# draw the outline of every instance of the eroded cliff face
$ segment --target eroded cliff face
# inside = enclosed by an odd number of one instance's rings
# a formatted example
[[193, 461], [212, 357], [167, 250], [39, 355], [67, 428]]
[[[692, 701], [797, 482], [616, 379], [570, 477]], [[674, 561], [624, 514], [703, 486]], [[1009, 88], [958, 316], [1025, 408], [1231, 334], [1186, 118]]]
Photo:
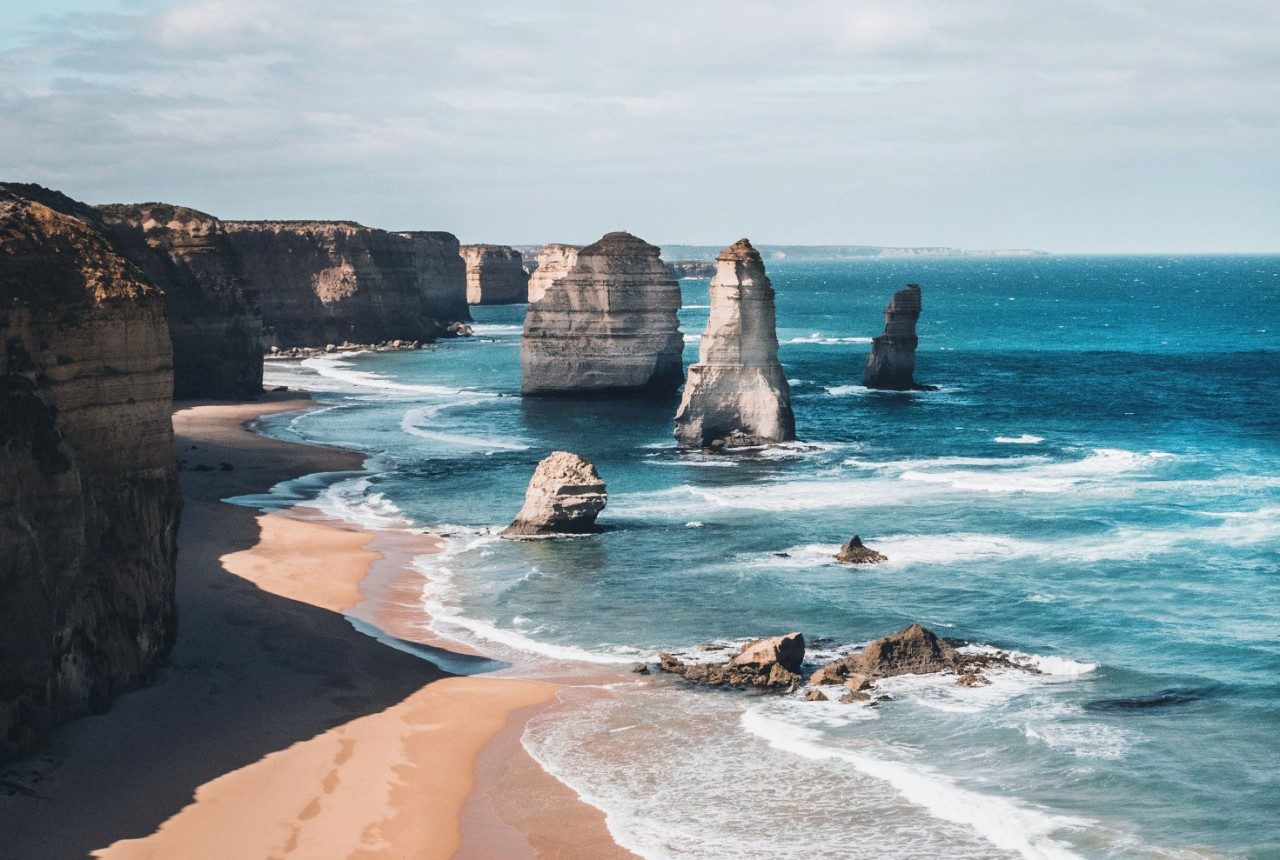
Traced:
[[174, 396], [178, 398], [253, 399], [261, 394], [263, 369], [262, 321], [254, 301], [254, 292], [246, 281], [237, 254], [218, 218], [186, 207], [155, 203], [97, 207], [109, 223], [129, 225], [141, 231], [152, 254], [131, 253], [128, 246], [119, 249], [164, 291], [169, 331], [174, 353]]
[[521, 347], [522, 392], [527, 395], [579, 396], [626, 395], [670, 396], [681, 383], [683, 341], [676, 316], [681, 304], [680, 289], [661, 261], [658, 248], [628, 233], [614, 232], [581, 250], [570, 272], [550, 285], [542, 299], [528, 308]]
[[553, 243], [543, 247], [537, 255], [536, 266], [528, 281], [528, 301], [532, 303], [541, 300], [549, 286], [566, 275], [576, 263], [581, 246]]
[[895, 390], [928, 390], [927, 386], [920, 385], [914, 379], [915, 355], [918, 343], [916, 324], [922, 309], [920, 286], [911, 283], [894, 295], [885, 310], [885, 328], [883, 334], [875, 337], [864, 371], [864, 384], [867, 388]]
[[145, 682], [172, 645], [175, 631], [174, 574], [180, 504], [171, 427], [172, 356], [161, 293], [93, 227], [43, 204], [0, 190], [0, 464], [0, 739], [0, 759], [24, 753], [52, 726], [85, 713], [103, 710], [115, 696]]
[[460, 254], [465, 263], [467, 276], [467, 302], [473, 305], [508, 304], [522, 303], [528, 300], [528, 290], [529, 274], [525, 271], [522, 254], [507, 246], [483, 244], [461, 245]]
[[452, 277], [449, 263], [433, 264], [426, 254], [449, 243], [433, 243], [421, 234], [405, 235], [366, 227], [350, 222], [284, 221], [224, 221], [223, 226], [232, 248], [238, 255], [247, 283], [255, 291], [264, 326], [264, 345], [285, 348], [322, 346], [345, 341], [368, 343], [396, 340], [430, 340], [446, 331], [447, 323], [467, 318], [441, 319], [426, 312], [441, 287], [423, 287], [423, 273], [437, 285]]
[[441, 231], [411, 231], [400, 234], [411, 241], [416, 263], [423, 314], [444, 324], [471, 321], [467, 300], [467, 277], [466, 264], [460, 255], [460, 245], [457, 237], [450, 233]]
[[795, 430], [788, 383], [778, 359], [774, 292], [759, 254], [745, 238], [720, 252], [710, 287], [710, 316], [700, 342], [699, 360], [688, 368], [688, 377], [675, 421], [675, 436], [682, 447], [701, 448], [756, 446], [795, 440]]

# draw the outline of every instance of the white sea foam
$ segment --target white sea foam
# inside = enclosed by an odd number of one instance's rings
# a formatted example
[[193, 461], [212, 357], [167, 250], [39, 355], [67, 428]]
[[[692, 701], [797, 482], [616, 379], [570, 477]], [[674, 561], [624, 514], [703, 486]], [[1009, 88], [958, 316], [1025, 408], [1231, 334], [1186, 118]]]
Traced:
[[323, 491], [311, 504], [330, 516], [366, 529], [391, 531], [421, 531], [401, 509], [381, 492], [369, 492], [371, 483], [368, 477], [358, 477], [335, 483]]
[[1005, 436], [998, 436], [994, 438], [995, 442], [1003, 444], [1037, 444], [1044, 441], [1043, 437], [1030, 434], [1023, 434], [1015, 437]]
[[826, 345], [849, 344], [870, 344], [873, 338], [860, 336], [848, 337], [827, 336], [820, 332], [814, 332], [809, 335], [790, 338], [784, 341], [785, 344], [813, 344]]
[[742, 714], [741, 725], [748, 732], [766, 741], [770, 746], [809, 760], [836, 760], [848, 763], [861, 772], [889, 784], [908, 801], [926, 810], [930, 815], [945, 821], [970, 827], [997, 848], [1018, 853], [1028, 858], [1068, 858], [1077, 856], [1064, 844], [1052, 837], [1057, 832], [1078, 827], [1085, 822], [1079, 819], [1057, 816], [1026, 806], [1007, 798], [980, 793], [959, 786], [951, 779], [923, 765], [879, 758], [857, 751], [827, 744], [820, 732], [768, 717], [748, 709]]
[[349, 359], [360, 353], [346, 353], [339, 355], [329, 355], [309, 358], [302, 361], [301, 365], [313, 370], [322, 377], [342, 382], [358, 390], [371, 390], [402, 394], [444, 396], [463, 394], [473, 396], [496, 397], [493, 393], [474, 391], [446, 386], [400, 382], [375, 372], [359, 370], [353, 367]]
[[517, 334], [521, 334], [524, 326], [513, 324], [479, 323], [472, 323], [470, 326], [474, 335], [487, 336], [499, 336]]
[[448, 447], [489, 452], [504, 450], [514, 451], [527, 450], [531, 447], [522, 443], [469, 434], [448, 433], [431, 430], [421, 425], [435, 418], [445, 409], [458, 407], [473, 406], [485, 402], [485, 398], [465, 396], [449, 402], [410, 409], [403, 415], [399, 426], [403, 432], [425, 440], [442, 444]]

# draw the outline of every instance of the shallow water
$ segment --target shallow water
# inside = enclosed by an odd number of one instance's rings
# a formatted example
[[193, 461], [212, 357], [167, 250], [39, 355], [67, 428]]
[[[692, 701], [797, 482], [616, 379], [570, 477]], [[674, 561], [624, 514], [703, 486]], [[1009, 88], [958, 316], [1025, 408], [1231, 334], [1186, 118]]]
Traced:
[[[1280, 257], [1078, 257], [773, 263], [781, 346], [803, 444], [730, 458], [676, 453], [670, 433], [675, 403], [521, 401], [517, 358], [522, 307], [474, 308], [477, 335], [430, 350], [269, 363], [267, 381], [315, 390], [325, 408], [262, 422], [269, 433], [369, 452], [371, 474], [322, 476], [281, 488], [274, 502], [315, 497], [333, 513], [382, 529], [447, 525], [448, 551], [417, 561], [429, 580], [422, 599], [438, 627], [534, 674], [624, 665], [658, 650], [800, 629], [817, 648], [844, 648], [919, 621], [950, 637], [1035, 654], [1045, 674], [999, 673], [992, 687], [960, 689], [934, 677], [888, 681], [896, 699], [875, 708], [684, 689], [669, 681], [627, 686], [530, 727], [525, 744], [544, 765], [605, 810], [619, 841], [649, 856], [805, 856], [1280, 856], [1280, 364]], [[512, 519], [535, 462], [556, 448], [590, 457], [610, 486], [602, 536], [511, 544], [484, 533]], [[890, 294], [908, 280], [924, 287], [917, 376], [939, 392], [898, 394], [862, 390], [860, 370]], [[685, 280], [681, 320], [690, 361], [707, 315], [707, 281]], [[855, 571], [828, 558], [854, 532], [891, 561]]]

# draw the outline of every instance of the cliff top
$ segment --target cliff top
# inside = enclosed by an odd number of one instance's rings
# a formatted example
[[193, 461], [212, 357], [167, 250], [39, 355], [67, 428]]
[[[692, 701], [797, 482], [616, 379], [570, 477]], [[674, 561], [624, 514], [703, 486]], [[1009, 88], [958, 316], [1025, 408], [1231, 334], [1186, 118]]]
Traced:
[[752, 245], [748, 239], [744, 237], [733, 244], [723, 249], [716, 259], [723, 261], [752, 263], [758, 266], [763, 266], [760, 254]]
[[606, 234], [599, 240], [583, 248], [579, 253], [579, 257], [606, 256], [626, 256], [637, 255], [658, 257], [660, 252], [659, 248], [625, 231], [614, 231]]

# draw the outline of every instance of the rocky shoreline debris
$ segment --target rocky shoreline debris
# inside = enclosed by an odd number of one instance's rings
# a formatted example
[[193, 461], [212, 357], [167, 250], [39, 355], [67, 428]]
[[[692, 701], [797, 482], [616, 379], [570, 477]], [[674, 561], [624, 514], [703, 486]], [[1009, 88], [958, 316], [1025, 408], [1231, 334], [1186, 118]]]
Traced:
[[[375, 343], [353, 343], [347, 340], [339, 344], [328, 344], [323, 347], [295, 347], [283, 349], [273, 346], [264, 355], [264, 360], [276, 360], [306, 358], [338, 353], [357, 352], [390, 352], [431, 348], [435, 345], [431, 341], [403, 340], [396, 339]], [[463, 337], [472, 335], [472, 328], [467, 323], [454, 323], [449, 327], [447, 337]]]

